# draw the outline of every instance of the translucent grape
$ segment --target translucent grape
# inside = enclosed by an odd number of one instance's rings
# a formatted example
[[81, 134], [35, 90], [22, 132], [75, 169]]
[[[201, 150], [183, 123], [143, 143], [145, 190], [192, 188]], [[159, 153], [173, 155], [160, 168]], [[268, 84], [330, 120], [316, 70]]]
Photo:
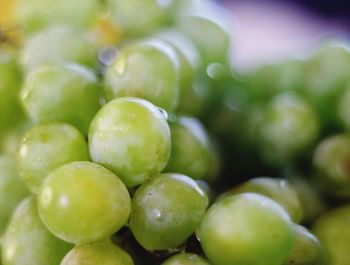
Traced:
[[119, 97], [128, 96], [137, 97], [145, 99], [169, 112], [174, 111], [178, 104], [179, 90], [179, 86], [178, 82], [179, 76], [179, 60], [173, 47], [164, 41], [154, 39], [135, 42], [128, 45], [123, 46], [120, 51], [113, 64], [107, 69], [105, 77], [105, 93], [107, 100]]
[[15, 159], [7, 155], [0, 155], [0, 192], [1, 196], [0, 205], [0, 236], [1, 236], [7, 225], [13, 210], [20, 201], [29, 193], [21, 181], [18, 175]]
[[140, 184], [150, 177], [162, 171], [165, 167], [170, 155], [170, 130], [165, 117], [162, 111], [152, 104], [145, 100], [136, 98], [122, 97], [105, 104], [95, 117], [91, 125], [89, 135], [89, 145], [91, 157], [94, 162], [100, 163], [109, 168], [119, 176], [127, 186], [134, 186]]
[[202, 257], [195, 254], [187, 253], [181, 253], [171, 257], [161, 264], [164, 265], [210, 265], [208, 261], [203, 258]]
[[249, 193], [245, 193], [238, 195], [229, 196], [211, 206], [202, 219], [197, 234], [204, 252], [212, 264], [219, 265], [250, 265], [254, 264], [265, 265], [280, 265], [286, 260], [292, 248], [294, 240], [294, 236], [293, 225], [288, 214], [280, 205], [268, 198], [257, 194]]
[[104, 265], [134, 265], [134, 264], [129, 254], [113, 243], [109, 240], [105, 240], [94, 244], [84, 245], [80, 245], [76, 246], [65, 256], [60, 265], [95, 265], [99, 264]]
[[21, 94], [21, 100], [26, 111], [32, 120], [37, 123], [48, 122], [66, 122], [80, 129], [83, 133], [87, 133], [91, 121], [94, 116], [100, 107], [100, 89], [95, 75], [87, 69], [78, 65], [68, 64], [57, 66], [43, 66], [30, 73], [26, 79]]
[[148, 250], [165, 250], [177, 247], [185, 241], [196, 229], [208, 205], [208, 197], [204, 190], [192, 179], [184, 175], [172, 173], [174, 174], [161, 174], [144, 183], [136, 192], [132, 200], [132, 211], [129, 224], [131, 231], [139, 243]]
[[45, 180], [38, 194], [38, 208], [41, 219], [51, 232], [58, 237], [66, 241], [78, 244], [91, 243], [99, 241], [108, 238], [126, 224], [129, 217], [130, 209], [130, 199], [129, 194], [126, 188], [116, 175], [99, 165], [89, 162], [73, 162], [62, 166], [53, 171]]
[[19, 204], [14, 213], [2, 241], [2, 259], [3, 265], [59, 265], [63, 257], [72, 247], [71, 245], [57, 238], [49, 232], [41, 221], [38, 214], [35, 197], [28, 197]]
[[200, 121], [194, 118], [181, 117], [178, 119], [170, 122], [171, 140], [171, 154], [167, 165], [165, 169], [166, 172], [176, 172], [184, 174], [196, 179], [203, 179], [209, 176], [211, 165], [211, 147], [209, 138], [204, 127], [200, 122]]
[[33, 128], [25, 134], [21, 142], [17, 155], [17, 163], [20, 176], [27, 186], [32, 192], [37, 193], [43, 181], [49, 174], [54, 169], [64, 164], [75, 161], [79, 161], [90, 160], [89, 156], [87, 143], [83, 135], [76, 129], [70, 125], [62, 123], [51, 123], [49, 124], [39, 125]]

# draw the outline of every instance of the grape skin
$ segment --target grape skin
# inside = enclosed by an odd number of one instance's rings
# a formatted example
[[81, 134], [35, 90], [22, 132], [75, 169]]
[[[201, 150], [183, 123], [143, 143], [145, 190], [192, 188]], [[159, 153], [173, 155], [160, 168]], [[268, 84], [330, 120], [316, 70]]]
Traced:
[[95, 265], [99, 264], [104, 265], [134, 265], [134, 264], [129, 254], [116, 245], [114, 245], [109, 239], [93, 244], [76, 246], [65, 256], [60, 265]]
[[109, 237], [127, 223], [129, 217], [131, 204], [129, 194], [126, 188], [119, 178], [110, 171], [99, 165], [91, 162], [73, 162], [64, 165], [53, 171], [45, 180], [38, 194], [38, 208], [41, 219], [51, 232], [58, 237], [68, 242], [79, 244], [93, 243]]
[[245, 193], [238, 195], [229, 196], [214, 204], [205, 214], [200, 223], [197, 234], [203, 249], [210, 262], [216, 265], [250, 265], [254, 264], [265, 265], [280, 265], [286, 260], [292, 248], [294, 241], [294, 235], [293, 224], [287, 212], [278, 204], [269, 198], [253, 193]]
[[146, 250], [166, 250], [170, 248], [176, 248], [186, 240], [195, 230], [208, 205], [208, 197], [204, 190], [192, 179], [184, 175], [173, 173], [169, 173], [156, 176], [145, 183], [137, 190], [132, 200], [132, 211], [129, 223], [130, 229], [137, 240]]
[[91, 124], [89, 135], [89, 144], [90, 154], [94, 162], [99, 163], [107, 167], [117, 174], [127, 186], [135, 186], [140, 184], [150, 177], [162, 171], [169, 159], [171, 142], [170, 137], [170, 130], [163, 113], [157, 107], [145, 100], [136, 98], [125, 97], [116, 99], [104, 105], [95, 117]]
[[35, 197], [31, 196], [23, 200], [16, 209], [11, 219], [2, 241], [2, 261], [3, 265], [55, 265], [59, 265], [61, 260], [64, 256], [72, 247], [71, 245], [60, 240], [50, 233], [41, 221], [38, 214]]
[[84, 137], [77, 129], [70, 125], [62, 123], [51, 123], [34, 127], [29, 131], [23, 137], [17, 153], [17, 164], [21, 178], [32, 192], [37, 193], [43, 181], [51, 171], [60, 166], [69, 162], [78, 161], [90, 160], [89, 156], [87, 143]]

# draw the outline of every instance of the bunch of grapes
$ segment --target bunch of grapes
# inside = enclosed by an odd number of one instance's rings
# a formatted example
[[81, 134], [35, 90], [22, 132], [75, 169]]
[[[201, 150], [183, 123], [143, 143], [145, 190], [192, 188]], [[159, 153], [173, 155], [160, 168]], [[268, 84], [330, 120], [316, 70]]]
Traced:
[[350, 263], [350, 204], [350, 135], [345, 132], [350, 129], [350, 53], [345, 42], [327, 42], [306, 58], [269, 65], [241, 74], [231, 64], [230, 14], [210, 0], [86, 0], [16, 0], [4, 11], [11, 12], [0, 32], [0, 240], [2, 265], [306, 265], [345, 265]]

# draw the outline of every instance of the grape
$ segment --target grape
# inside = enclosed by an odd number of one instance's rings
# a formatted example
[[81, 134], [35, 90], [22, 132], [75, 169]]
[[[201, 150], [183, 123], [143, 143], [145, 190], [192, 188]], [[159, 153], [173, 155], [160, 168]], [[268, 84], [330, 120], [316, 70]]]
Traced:
[[155, 0], [145, 0], [141, 1], [137, 0], [108, 0], [107, 2], [109, 5], [111, 12], [112, 21], [114, 22], [115, 26], [121, 29], [125, 36], [133, 37], [138, 36], [144, 36], [148, 34], [157, 28], [167, 23], [168, 19], [167, 15], [169, 6], [172, 0], [163, 0], [159, 1]]
[[115, 61], [107, 70], [105, 76], [105, 94], [108, 101], [116, 97], [129, 96], [133, 96], [145, 99], [169, 112], [174, 111], [178, 104], [179, 88], [178, 80], [179, 76], [179, 60], [175, 51], [169, 44], [163, 41], [155, 39], [151, 39], [131, 43], [131, 44], [123, 46]]
[[337, 108], [337, 114], [340, 121], [344, 128], [348, 131], [350, 131], [350, 87], [348, 87], [340, 96], [338, 101]]
[[202, 60], [202, 69], [206, 69], [209, 64], [214, 63], [219, 63], [224, 65], [228, 65], [228, 58], [230, 43], [230, 35], [228, 31], [219, 22], [209, 18], [199, 15], [186, 15], [181, 17], [177, 22], [176, 27], [179, 31], [184, 33], [188, 37], [191, 39], [198, 49], [200, 53]]
[[292, 92], [284, 92], [273, 97], [269, 103], [265, 112], [259, 131], [260, 150], [261, 154], [266, 161], [272, 165], [277, 166], [282, 166], [292, 162], [299, 158], [318, 138], [320, 127], [318, 117], [309, 104], [299, 96]]
[[31, 36], [25, 42], [21, 54], [21, 63], [26, 73], [28, 73], [34, 70], [44, 64], [55, 64], [67, 62], [72, 62], [92, 67], [96, 65], [97, 61], [97, 49], [89, 38], [85, 32], [70, 27], [56, 26], [52, 26]]
[[[15, 125], [17, 121], [21, 120], [21, 110], [18, 99], [18, 94], [20, 90], [22, 78], [20, 69], [18, 65], [14, 56], [8, 52], [4, 50], [0, 49], [0, 109], [0, 129], [1, 127], [0, 135], [6, 131], [10, 129]], [[12, 118], [16, 115], [16, 119]]]
[[20, 176], [27, 186], [32, 192], [37, 193], [43, 181], [52, 170], [66, 163], [76, 161], [89, 160], [88, 146], [83, 135], [76, 129], [70, 125], [62, 123], [54, 123], [50, 124], [45, 124], [34, 127], [23, 136], [17, 155], [17, 163]]
[[205, 214], [201, 221], [197, 234], [203, 249], [210, 262], [216, 265], [250, 265], [254, 264], [265, 265], [280, 265], [286, 260], [293, 246], [294, 238], [293, 224], [290, 219], [287, 213], [280, 205], [268, 198], [257, 194], [249, 193], [244, 193], [239, 195], [228, 196], [214, 204]]
[[187, 253], [181, 253], [171, 257], [161, 264], [164, 265], [210, 265], [208, 261], [207, 261], [203, 258], [195, 254]]
[[109, 237], [115, 232], [125, 225], [129, 217], [130, 209], [130, 199], [129, 194], [126, 188], [116, 175], [99, 165], [89, 162], [73, 162], [62, 166], [53, 171], [45, 180], [38, 194], [38, 204], [39, 214], [43, 222], [54, 235], [66, 241], [78, 244], [90, 243], [105, 239]]
[[208, 205], [208, 197], [204, 190], [192, 179], [184, 175], [173, 173], [161, 174], [142, 184], [135, 194], [132, 200], [132, 210], [129, 225], [132, 232], [138, 242], [147, 250], [165, 250], [177, 247], [185, 241], [195, 230]]
[[61, 260], [72, 246], [69, 244], [60, 240], [51, 234], [42, 223], [39, 217], [37, 210], [36, 201], [34, 197], [28, 197], [21, 202], [16, 209], [11, 219], [8, 227], [2, 241], [2, 259], [3, 265], [59, 265]]
[[140, 184], [150, 177], [162, 171], [165, 167], [170, 155], [170, 130], [163, 112], [153, 105], [145, 100], [136, 98], [124, 97], [113, 100], [106, 104], [97, 114], [91, 124], [89, 135], [89, 144], [90, 154], [94, 162], [100, 163], [109, 168], [119, 176], [127, 186], [134, 186]]
[[319, 185], [324, 191], [328, 197], [350, 198], [350, 173], [349, 169], [350, 153], [350, 136], [347, 134], [338, 134], [325, 138], [319, 142], [313, 154], [313, 161], [315, 176]]
[[286, 179], [276, 179], [265, 177], [260, 177], [258, 178], [254, 178], [238, 186], [233, 188], [226, 193], [223, 197], [246, 192], [250, 192], [259, 194], [267, 197], [277, 202], [287, 211], [294, 222], [301, 222], [303, 213], [300, 201], [296, 192]]
[[76, 246], [65, 256], [60, 265], [95, 265], [99, 264], [104, 265], [132, 265], [134, 264], [131, 258], [128, 253], [127, 253], [109, 240], [105, 240], [94, 244]]
[[324, 264], [323, 250], [318, 239], [304, 227], [299, 225], [294, 225], [295, 235], [296, 233], [296, 238], [294, 244], [294, 246], [288, 259], [283, 265], [320, 265]]
[[260, 67], [249, 73], [245, 77], [247, 84], [247, 89], [250, 97], [255, 101], [261, 100], [266, 101], [276, 94], [285, 91], [292, 90], [296, 90], [301, 91], [305, 86], [305, 66], [306, 62], [303, 60], [298, 60], [294, 59], [272, 64], [267, 64]]
[[33, 121], [38, 123], [47, 122], [65, 122], [77, 127], [84, 133], [87, 133], [91, 121], [94, 116], [100, 107], [100, 89], [94, 74], [82, 66], [70, 64], [56, 66], [43, 66], [37, 69], [27, 76], [24, 86], [21, 92], [21, 100], [26, 111]]
[[320, 195], [316, 189], [311, 181], [306, 178], [308, 176], [302, 176], [294, 174], [288, 176], [287, 179], [297, 194], [302, 208], [303, 218], [303, 223], [311, 223], [324, 211], [325, 207], [324, 201], [321, 199]]
[[179, 101], [179, 105], [177, 109], [177, 113], [188, 115], [198, 115], [203, 107], [203, 98], [201, 94], [198, 90], [198, 86], [194, 81], [194, 77], [195, 71], [199, 68], [200, 62], [200, 58], [197, 50], [193, 43], [183, 34], [175, 30], [168, 29], [156, 33], [155, 36], [170, 43], [176, 50], [180, 65], [179, 70], [179, 86], [180, 92]]
[[336, 103], [337, 99], [349, 82], [350, 60], [350, 47], [347, 42], [338, 40], [330, 40], [322, 42], [320, 46], [312, 55], [306, 65], [305, 72], [306, 70], [306, 81], [305, 88], [300, 91], [305, 94], [307, 98], [318, 112], [322, 120], [324, 127], [329, 128], [334, 127], [334, 115], [336, 115]]
[[350, 246], [350, 228], [349, 224], [350, 214], [350, 205], [348, 204], [342, 206], [335, 209], [331, 210], [323, 215], [314, 223], [313, 228], [313, 233], [317, 236], [320, 241], [326, 256], [326, 260], [325, 264], [336, 265], [345, 265], [350, 264], [350, 254], [349, 250]]
[[0, 192], [1, 196], [0, 205], [0, 236], [1, 236], [6, 227], [9, 220], [12, 212], [15, 207], [28, 193], [28, 192], [20, 180], [17, 171], [16, 165], [16, 161], [11, 157], [7, 155], [0, 155]]
[[178, 172], [189, 176], [194, 179], [203, 179], [207, 177], [211, 168], [211, 148], [209, 138], [204, 127], [200, 122], [200, 121], [194, 118], [182, 117], [170, 123], [171, 139], [171, 154], [167, 165], [164, 171], [171, 172]]
[[83, 1], [77, 0], [58, 0], [54, 1], [36, 0], [17, 0], [15, 14], [17, 22], [20, 23], [25, 33], [32, 33], [41, 30], [50, 25], [59, 24], [65, 24], [69, 26], [81, 27], [86, 28], [95, 22], [97, 15], [97, 10], [101, 9], [101, 1], [95, 0], [87, 0]]

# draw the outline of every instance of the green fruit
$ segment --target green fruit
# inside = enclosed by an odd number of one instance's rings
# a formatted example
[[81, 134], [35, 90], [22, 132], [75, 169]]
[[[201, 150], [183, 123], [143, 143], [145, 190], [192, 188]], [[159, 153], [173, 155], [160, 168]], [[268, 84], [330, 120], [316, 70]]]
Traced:
[[157, 28], [163, 26], [168, 20], [167, 14], [169, 6], [172, 1], [167, 1], [145, 0], [141, 1], [137, 0], [108, 0], [107, 2], [110, 8], [112, 20], [115, 26], [121, 30], [126, 36], [144, 36], [148, 34]]
[[97, 49], [86, 33], [80, 30], [71, 27], [53, 26], [45, 29], [31, 36], [25, 40], [21, 53], [21, 63], [26, 73], [28, 73], [45, 64], [52, 64], [56, 65], [68, 62], [80, 64], [90, 67], [96, 66], [97, 62]]
[[203, 258], [202, 257], [195, 254], [187, 253], [181, 253], [171, 257], [161, 264], [164, 265], [210, 265], [208, 261], [207, 261]]
[[119, 176], [127, 186], [134, 186], [140, 184], [150, 177], [162, 171], [165, 167], [170, 155], [170, 131], [163, 112], [152, 104], [145, 100], [136, 98], [124, 97], [112, 101], [106, 104], [97, 114], [91, 124], [89, 135], [89, 142], [90, 154], [94, 162], [99, 163], [109, 168]]
[[101, 7], [101, 1], [95, 0], [88, 0], [84, 1], [76, 0], [58, 0], [54, 1], [36, 0], [17, 0], [15, 14], [17, 22], [21, 25], [24, 32], [27, 33], [31, 33], [39, 31], [51, 25], [60, 24], [64, 24], [71, 27], [79, 27], [86, 28], [90, 27], [97, 18], [98, 12]]
[[[9, 53], [4, 50], [0, 49], [0, 129], [0, 138], [4, 132], [12, 128], [21, 119], [22, 111], [19, 103], [18, 96], [21, 86], [22, 77], [20, 69], [13, 55]], [[16, 117], [16, 119], [13, 118]]]
[[105, 265], [134, 265], [132, 260], [128, 253], [127, 253], [109, 240], [106, 240], [101, 242], [93, 244], [85, 245], [80, 245], [76, 246], [65, 256], [60, 265], [98, 265], [96, 264]]
[[132, 210], [129, 225], [132, 232], [138, 242], [147, 250], [166, 250], [170, 248], [175, 248], [182, 244], [190, 235], [194, 233], [208, 205], [208, 197], [204, 190], [192, 179], [184, 175], [172, 173], [174, 174], [161, 174], [152, 178], [140, 186], [132, 200]]
[[78, 65], [68, 64], [57, 66], [44, 66], [40, 67], [27, 76], [20, 96], [24, 107], [27, 113], [33, 121], [37, 123], [48, 122], [63, 122], [68, 123], [80, 129], [83, 133], [87, 133], [91, 121], [94, 116], [100, 107], [100, 90], [95, 74], [84, 67]]
[[283, 264], [286, 265], [324, 265], [324, 255], [323, 250], [318, 239], [304, 227], [299, 225], [295, 225], [294, 228], [296, 237], [293, 248], [290, 254], [288, 260]]
[[229, 196], [219, 201], [209, 208], [202, 219], [197, 234], [204, 252], [212, 264], [219, 265], [280, 265], [286, 260], [292, 248], [294, 241], [294, 235], [293, 224], [288, 214], [280, 205], [268, 198], [257, 194], [249, 193], [244, 193], [239, 195]]
[[294, 222], [300, 222], [302, 219], [303, 211], [298, 195], [291, 185], [289, 184], [288, 180], [282, 179], [276, 179], [265, 177], [260, 177], [258, 178], [254, 178], [238, 186], [233, 188], [224, 194], [223, 198], [224, 197], [241, 193], [248, 192], [256, 193], [267, 197], [273, 200], [278, 203], [287, 211]]
[[200, 121], [194, 118], [181, 117], [170, 123], [171, 141], [171, 154], [167, 165], [165, 169], [166, 172], [175, 172], [184, 174], [194, 179], [206, 179], [210, 173], [211, 165], [212, 162], [210, 141], [206, 131]]
[[331, 210], [323, 215], [314, 223], [313, 228], [313, 232], [318, 238], [323, 246], [324, 252], [326, 256], [326, 260], [325, 264], [334, 265], [346, 265], [350, 264], [350, 254], [349, 250], [350, 246], [350, 228], [349, 224], [350, 216], [350, 205], [345, 205], [338, 208]]
[[28, 197], [19, 204], [14, 213], [2, 241], [2, 261], [3, 265], [59, 265], [64, 256], [72, 247], [71, 245], [58, 239], [48, 231], [40, 219], [37, 210], [36, 201], [34, 197]]
[[128, 96], [141, 98], [145, 99], [169, 112], [174, 111], [178, 105], [179, 89], [179, 59], [173, 47], [164, 41], [157, 39], [150, 39], [131, 43], [122, 47], [115, 61], [107, 70], [105, 76], [105, 95], [107, 100], [111, 100], [118, 97]]
[[0, 236], [2, 235], [7, 225], [13, 211], [16, 206], [28, 193], [25, 187], [21, 181], [18, 175], [15, 159], [7, 155], [0, 155], [0, 192], [1, 196], [0, 205]]
[[34, 127], [24, 135], [18, 150], [17, 157], [17, 164], [21, 178], [32, 192], [37, 193], [43, 181], [49, 174], [54, 169], [64, 164], [75, 161], [79, 161], [90, 160], [89, 156], [87, 143], [83, 135], [76, 129], [70, 125], [62, 123], [51, 123]]
[[350, 135], [344, 134], [339, 134], [331, 136], [325, 138], [319, 142], [314, 151], [313, 158], [314, 173], [318, 184], [324, 192], [326, 196], [336, 198], [350, 198], [350, 173], [349, 169], [350, 153]]
[[318, 117], [310, 105], [302, 98], [293, 92], [284, 92], [273, 97], [267, 106], [261, 123], [259, 129], [259, 147], [261, 155], [266, 162], [276, 167], [280, 167], [292, 163], [298, 159], [312, 146], [319, 136], [320, 130], [320, 126]]
[[126, 188], [116, 175], [99, 165], [89, 162], [72, 162], [56, 169], [46, 178], [38, 194], [38, 206], [40, 217], [44, 223], [52, 233], [63, 240], [77, 244], [92, 243], [108, 238], [126, 224], [130, 213], [130, 199], [129, 194]]

